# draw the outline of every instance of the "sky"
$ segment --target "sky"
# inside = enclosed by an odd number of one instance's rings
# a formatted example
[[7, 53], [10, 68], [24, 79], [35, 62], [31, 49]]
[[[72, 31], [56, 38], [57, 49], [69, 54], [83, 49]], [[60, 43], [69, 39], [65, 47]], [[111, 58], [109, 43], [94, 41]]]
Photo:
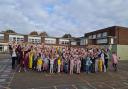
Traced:
[[49, 36], [63, 36], [65, 33], [70, 34], [73, 36], [83, 36], [84, 34], [85, 33], [104, 28], [111, 26], [121, 26], [128, 27], [128, 0], [0, 0], [0, 31], [3, 31], [7, 29], [11, 29], [17, 32], [17, 33], [28, 34], [33, 31], [43, 32], [47, 32]]

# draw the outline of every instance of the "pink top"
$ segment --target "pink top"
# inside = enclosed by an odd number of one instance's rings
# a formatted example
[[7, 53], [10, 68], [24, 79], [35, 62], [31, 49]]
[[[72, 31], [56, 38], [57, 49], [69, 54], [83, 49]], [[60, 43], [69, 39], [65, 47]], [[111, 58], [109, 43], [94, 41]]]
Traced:
[[119, 59], [116, 54], [112, 54], [112, 63], [118, 63], [118, 59]]
[[77, 61], [77, 66], [78, 64], [80, 68], [81, 65], [81, 60], [79, 58]]

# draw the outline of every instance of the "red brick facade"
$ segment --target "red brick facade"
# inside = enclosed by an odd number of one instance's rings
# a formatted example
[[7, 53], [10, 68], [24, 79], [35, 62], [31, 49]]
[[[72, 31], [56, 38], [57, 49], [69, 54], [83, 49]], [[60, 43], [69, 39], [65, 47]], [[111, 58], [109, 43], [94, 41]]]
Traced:
[[[128, 45], [128, 28], [124, 27], [117, 26], [114, 26], [110, 27], [99, 30], [88, 33], [85, 34], [85, 36], [88, 40], [88, 45], [100, 45], [105, 44], [103, 45], [113, 44]], [[105, 36], [102, 35], [106, 32], [108, 34]], [[98, 34], [101, 34], [101, 37], [98, 37]], [[96, 36], [94, 39], [93, 36], [94, 36], [96, 35]], [[113, 43], [112, 41], [113, 39]]]

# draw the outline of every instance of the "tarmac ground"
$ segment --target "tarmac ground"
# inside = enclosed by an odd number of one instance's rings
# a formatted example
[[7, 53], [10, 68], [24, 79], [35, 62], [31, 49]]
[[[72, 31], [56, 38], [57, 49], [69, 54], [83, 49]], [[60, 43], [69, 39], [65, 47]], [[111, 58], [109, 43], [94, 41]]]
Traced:
[[2, 56], [2, 60], [0, 57], [0, 89], [128, 89], [128, 61], [120, 61], [119, 64], [119, 71], [115, 72], [113, 70], [109, 70], [105, 73], [93, 73], [85, 74], [87, 73], [82, 73], [78, 75], [79, 74], [73, 74], [73, 75], [62, 73], [58, 74], [54, 74], [44, 73], [45, 72], [38, 73], [34, 71], [22, 72], [17, 72], [11, 69], [11, 60], [9, 57], [5, 59]]

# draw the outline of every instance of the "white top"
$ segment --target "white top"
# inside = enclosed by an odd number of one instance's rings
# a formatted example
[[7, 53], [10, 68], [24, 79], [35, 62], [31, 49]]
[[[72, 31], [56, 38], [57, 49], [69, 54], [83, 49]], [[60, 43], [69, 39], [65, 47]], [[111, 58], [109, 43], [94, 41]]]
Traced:
[[54, 59], [52, 59], [51, 61], [50, 59], [50, 64], [53, 65], [54, 63]]
[[16, 57], [16, 53], [14, 48], [13, 50], [12, 55], [12, 57]]
[[102, 53], [101, 55], [101, 59], [103, 60], [104, 63], [104, 53]]

